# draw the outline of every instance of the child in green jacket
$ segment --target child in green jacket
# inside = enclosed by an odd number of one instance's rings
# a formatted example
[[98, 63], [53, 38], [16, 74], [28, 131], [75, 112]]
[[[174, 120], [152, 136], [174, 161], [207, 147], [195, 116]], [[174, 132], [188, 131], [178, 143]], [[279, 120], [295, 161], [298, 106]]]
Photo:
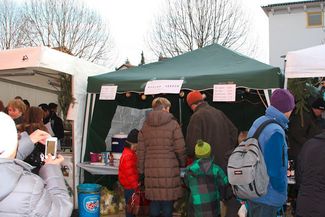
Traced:
[[190, 190], [189, 207], [188, 216], [201, 217], [216, 217], [220, 216], [220, 196], [219, 189], [220, 185], [224, 185], [228, 184], [228, 180], [223, 170], [217, 165], [213, 163], [213, 158], [210, 157], [211, 149], [210, 145], [199, 139], [195, 147], [195, 154], [197, 159], [190, 165], [186, 168], [185, 172], [184, 181], [186, 185]]

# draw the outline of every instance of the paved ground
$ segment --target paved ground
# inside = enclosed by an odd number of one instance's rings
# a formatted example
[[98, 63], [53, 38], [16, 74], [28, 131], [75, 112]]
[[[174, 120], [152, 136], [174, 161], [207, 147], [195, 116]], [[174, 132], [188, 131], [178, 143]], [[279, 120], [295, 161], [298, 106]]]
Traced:
[[[120, 212], [119, 214], [111, 215], [101, 215], [101, 217], [125, 217], [125, 216], [124, 212]], [[71, 216], [72, 217], [79, 217], [78, 212], [78, 210], [74, 210]], [[289, 217], [293, 217], [290, 212], [292, 210], [288, 209], [286, 211], [286, 215], [284, 216]], [[179, 217], [179, 215], [174, 215], [174, 217]]]

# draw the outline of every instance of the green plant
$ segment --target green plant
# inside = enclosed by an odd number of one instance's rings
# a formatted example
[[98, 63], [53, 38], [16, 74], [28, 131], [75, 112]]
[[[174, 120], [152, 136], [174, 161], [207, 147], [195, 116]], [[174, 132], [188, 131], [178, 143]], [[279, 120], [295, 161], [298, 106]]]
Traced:
[[63, 120], [67, 128], [71, 128], [70, 124], [68, 123], [66, 119], [68, 110], [71, 103], [74, 103], [74, 99], [72, 95], [72, 87], [71, 83], [72, 79], [72, 76], [68, 74], [60, 73], [60, 79], [59, 77], [60, 85], [60, 90], [58, 96], [58, 102], [62, 111], [63, 115]]
[[288, 82], [288, 88], [293, 94], [295, 98], [296, 104], [295, 114], [299, 114], [301, 119], [301, 123], [302, 127], [304, 125], [303, 120], [303, 112], [308, 110], [311, 96], [312, 97], [316, 98], [319, 94], [319, 90], [315, 87], [319, 81], [317, 80], [319, 79], [309, 78], [295, 78], [293, 79], [289, 79]]

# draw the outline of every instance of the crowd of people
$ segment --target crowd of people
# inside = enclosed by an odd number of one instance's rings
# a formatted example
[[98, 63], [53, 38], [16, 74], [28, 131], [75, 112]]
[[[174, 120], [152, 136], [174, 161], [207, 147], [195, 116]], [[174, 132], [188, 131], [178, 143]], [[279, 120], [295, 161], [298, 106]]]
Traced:
[[[45, 114], [41, 108], [29, 105], [28, 101], [24, 101], [19, 97], [9, 101], [8, 105], [4, 107], [1, 101], [0, 106], [0, 173], [2, 177], [0, 184], [0, 216], [51, 216], [56, 217], [58, 216], [67, 217], [71, 216], [73, 205], [72, 200], [67, 189], [62, 173], [60, 164], [65, 160], [60, 154], [53, 160], [51, 154], [44, 156], [44, 150], [46, 139], [52, 136], [56, 136], [56, 134], [51, 135], [44, 121], [46, 117]], [[43, 158], [39, 155], [32, 153], [43, 153]]]
[[[258, 138], [264, 158], [269, 179], [266, 194], [254, 199], [242, 200], [234, 195], [227, 178], [227, 166], [228, 158], [238, 143], [238, 130], [223, 112], [209, 105], [199, 91], [192, 91], [186, 96], [187, 103], [193, 112], [188, 125], [185, 139], [183, 135], [181, 128], [174, 116], [169, 113], [171, 105], [167, 98], [159, 97], [154, 99], [152, 103], [152, 110], [148, 115], [141, 129], [133, 129], [128, 136], [127, 143], [132, 145], [127, 145], [122, 154], [119, 171], [119, 181], [125, 189], [125, 198], [127, 202], [139, 185], [144, 185], [146, 198], [150, 200], [150, 217], [158, 216], [171, 217], [173, 212], [173, 203], [184, 194], [183, 182], [190, 193], [187, 208], [187, 216], [203, 217], [220, 216], [222, 211], [226, 217], [238, 217], [238, 210], [244, 205], [249, 217], [276, 217], [286, 204], [288, 191], [287, 171], [289, 158], [295, 161], [296, 169], [296, 199], [297, 203], [294, 207], [294, 215], [298, 217], [318, 217], [325, 216], [325, 210], [319, 201], [325, 198], [325, 164], [322, 164], [325, 148], [324, 144], [325, 135], [322, 130], [322, 121], [321, 116], [325, 108], [325, 102], [321, 99], [316, 99], [311, 106], [305, 121], [299, 119], [300, 115], [296, 110], [294, 97], [289, 90], [279, 89], [273, 92], [270, 102], [270, 106], [266, 108], [265, 115], [256, 119], [247, 133], [247, 137], [251, 137], [259, 126], [264, 122], [271, 119], [277, 121], [266, 126]], [[179, 176], [181, 167], [186, 167], [183, 179]], [[126, 211], [126, 217], [135, 216]], [[289, 145], [286, 137], [289, 136]], [[128, 138], [133, 138], [131, 143]]]
[[[325, 163], [323, 157], [325, 153], [325, 135], [321, 116], [325, 108], [324, 99], [316, 99], [303, 117], [296, 111], [294, 96], [287, 89], [276, 89], [270, 98], [270, 106], [266, 108], [265, 114], [255, 120], [247, 133], [247, 137], [251, 137], [260, 126], [269, 119], [277, 122], [267, 125], [259, 135], [258, 139], [264, 159], [269, 180], [266, 194], [254, 199], [242, 200], [234, 195], [228, 180], [227, 168], [228, 158], [238, 144], [238, 130], [223, 112], [208, 104], [204, 99], [204, 95], [197, 91], [190, 91], [185, 100], [193, 113], [187, 127], [186, 139], [184, 138], [181, 127], [175, 117], [169, 112], [172, 105], [167, 98], [157, 97], [152, 102], [152, 111], [149, 112], [141, 129], [134, 129], [130, 131], [120, 160], [118, 178], [124, 189], [125, 200], [129, 201], [132, 195], [140, 186], [144, 186], [145, 196], [150, 201], [149, 216], [154, 217], [159, 216], [172, 217], [175, 201], [183, 196], [184, 191], [188, 191], [187, 216], [204, 217], [214, 216], [219, 217], [222, 213], [227, 217], [238, 217], [238, 212], [244, 205], [249, 217], [275, 217], [287, 201], [288, 192], [287, 171], [289, 158], [293, 160], [296, 167], [295, 217], [325, 217], [325, 209], [321, 202], [325, 197]], [[0, 216], [70, 216], [73, 208], [60, 168], [63, 157], [59, 154], [55, 160], [48, 156], [40, 161], [33, 154], [44, 153], [44, 144], [46, 139], [51, 136], [62, 138], [63, 121], [56, 114], [57, 105], [53, 103], [36, 106], [29, 106], [28, 102], [18, 98], [10, 101], [5, 108], [0, 100], [0, 173], [2, 177], [0, 184]], [[185, 175], [181, 177], [181, 168], [185, 168]], [[126, 217], [135, 216], [126, 211]]]

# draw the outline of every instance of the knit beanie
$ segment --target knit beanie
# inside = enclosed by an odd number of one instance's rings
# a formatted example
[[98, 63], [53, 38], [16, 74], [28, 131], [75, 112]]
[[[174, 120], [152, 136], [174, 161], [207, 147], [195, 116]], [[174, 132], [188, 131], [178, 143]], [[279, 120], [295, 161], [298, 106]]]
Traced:
[[323, 110], [324, 112], [325, 108], [325, 103], [323, 99], [321, 98], [317, 98], [312, 104], [312, 108], [319, 109], [319, 110]]
[[280, 112], [285, 113], [293, 110], [295, 106], [295, 102], [294, 97], [289, 90], [285, 89], [278, 89], [274, 91], [271, 97], [271, 105], [280, 111]]
[[18, 137], [16, 127], [14, 122], [12, 118], [6, 114], [2, 112], [0, 112], [0, 158], [8, 158], [16, 151], [18, 142]]
[[138, 141], [138, 136], [139, 130], [135, 129], [132, 129], [128, 135], [126, 141], [130, 143], [137, 143]]
[[187, 95], [187, 103], [190, 107], [191, 105], [203, 100], [203, 96], [202, 95], [199, 91], [195, 90], [191, 92]]
[[195, 148], [195, 154], [197, 158], [205, 158], [210, 157], [211, 151], [211, 149], [210, 144], [207, 143], [202, 140], [198, 140], [196, 145]]

